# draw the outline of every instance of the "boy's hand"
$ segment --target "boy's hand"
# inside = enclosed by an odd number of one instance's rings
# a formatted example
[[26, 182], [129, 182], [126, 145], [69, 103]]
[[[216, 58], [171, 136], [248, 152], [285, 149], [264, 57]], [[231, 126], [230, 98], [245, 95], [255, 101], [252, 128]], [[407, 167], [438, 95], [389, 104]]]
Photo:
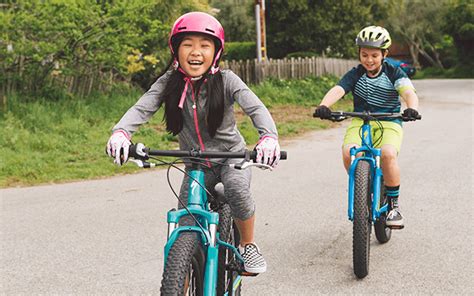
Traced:
[[419, 115], [418, 111], [412, 108], [408, 108], [404, 110], [402, 115], [407, 118], [407, 119], [411, 121], [415, 121], [416, 120], [418, 115]]
[[331, 109], [324, 105], [319, 105], [315, 110], [313, 117], [317, 117], [323, 119], [330, 119], [331, 117]]

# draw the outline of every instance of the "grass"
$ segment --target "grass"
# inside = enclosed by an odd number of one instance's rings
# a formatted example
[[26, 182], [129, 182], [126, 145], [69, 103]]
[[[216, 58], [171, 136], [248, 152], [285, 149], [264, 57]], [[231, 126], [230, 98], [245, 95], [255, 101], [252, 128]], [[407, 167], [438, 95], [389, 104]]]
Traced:
[[[9, 97], [0, 114], [0, 125], [2, 132], [0, 139], [0, 187], [24, 186], [48, 183], [59, 183], [68, 181], [97, 178], [133, 172], [139, 169], [130, 164], [121, 168], [112, 165], [111, 160], [104, 153], [105, 144], [110, 134], [110, 130], [127, 109], [135, 103], [141, 92], [134, 90], [123, 90], [109, 95], [96, 95], [83, 99], [68, 97], [54, 101], [41, 99], [33, 101], [17, 96]], [[297, 136], [307, 131], [327, 127], [329, 124], [320, 120], [313, 120], [311, 116], [313, 109], [320, 101], [326, 91], [338, 80], [334, 77], [324, 77], [288, 81], [270, 80], [252, 88], [269, 109], [276, 122], [281, 138]], [[166, 133], [162, 119], [161, 109], [149, 123], [141, 127], [134, 137], [134, 142], [143, 142], [150, 146], [165, 149], [177, 147], [177, 139]], [[249, 118], [237, 107], [236, 112], [239, 128], [247, 143], [252, 144], [258, 140], [258, 135]], [[343, 99], [335, 109], [350, 109], [351, 101]]]
[[443, 69], [434, 67], [430, 67], [419, 70], [415, 73], [414, 79], [440, 78], [448, 79], [451, 78], [474, 78], [474, 72], [472, 66], [468, 64], [464, 65], [460, 65], [447, 69]]

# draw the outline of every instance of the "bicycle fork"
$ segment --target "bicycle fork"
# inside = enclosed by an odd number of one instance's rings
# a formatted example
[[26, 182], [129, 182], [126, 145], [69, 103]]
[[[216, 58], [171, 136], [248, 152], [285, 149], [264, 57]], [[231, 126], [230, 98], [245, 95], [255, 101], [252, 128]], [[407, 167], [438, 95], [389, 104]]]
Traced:
[[[371, 217], [370, 217], [372, 222], [379, 218], [381, 214], [388, 210], [388, 205], [384, 205], [380, 208], [381, 181], [383, 175], [380, 163], [381, 153], [381, 149], [370, 148], [362, 146], [358, 148], [353, 147], [350, 152], [351, 158], [351, 165], [349, 170], [348, 211], [348, 219], [353, 222], [354, 214], [354, 201], [355, 179], [355, 170], [359, 161], [368, 161], [370, 164], [372, 180]], [[369, 157], [365, 156], [356, 158], [357, 153], [363, 153], [373, 155], [373, 157]]]

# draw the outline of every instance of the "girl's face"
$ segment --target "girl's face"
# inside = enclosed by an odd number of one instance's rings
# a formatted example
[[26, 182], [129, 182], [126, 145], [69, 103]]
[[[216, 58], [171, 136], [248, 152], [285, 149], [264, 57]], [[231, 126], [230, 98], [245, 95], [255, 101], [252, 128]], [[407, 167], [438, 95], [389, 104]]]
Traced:
[[197, 35], [189, 35], [185, 36], [179, 46], [178, 51], [178, 61], [181, 67], [184, 71], [188, 75], [192, 77], [198, 77], [206, 73], [212, 64], [214, 56], [215, 50], [215, 45], [212, 39], [204, 35]]
[[387, 54], [387, 51], [383, 55], [381, 49], [373, 48], [367, 48], [361, 47], [359, 51], [359, 58], [362, 65], [366, 70], [368, 72], [369, 76], [374, 76], [378, 74], [381, 68], [382, 63], [383, 59]]

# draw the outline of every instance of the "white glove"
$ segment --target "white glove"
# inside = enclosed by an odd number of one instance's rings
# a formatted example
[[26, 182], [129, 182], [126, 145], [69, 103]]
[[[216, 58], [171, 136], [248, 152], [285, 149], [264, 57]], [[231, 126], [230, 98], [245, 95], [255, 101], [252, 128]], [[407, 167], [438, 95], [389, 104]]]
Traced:
[[131, 144], [130, 140], [130, 136], [123, 130], [116, 130], [111, 136], [108, 141], [106, 148], [107, 153], [110, 157], [114, 157], [114, 163], [120, 166], [128, 160], [129, 148]]
[[255, 148], [257, 152], [257, 156], [256, 160], [258, 163], [267, 164], [273, 167], [276, 167], [279, 161], [280, 157], [280, 147], [277, 139], [273, 138], [269, 136], [265, 136], [260, 139]]

